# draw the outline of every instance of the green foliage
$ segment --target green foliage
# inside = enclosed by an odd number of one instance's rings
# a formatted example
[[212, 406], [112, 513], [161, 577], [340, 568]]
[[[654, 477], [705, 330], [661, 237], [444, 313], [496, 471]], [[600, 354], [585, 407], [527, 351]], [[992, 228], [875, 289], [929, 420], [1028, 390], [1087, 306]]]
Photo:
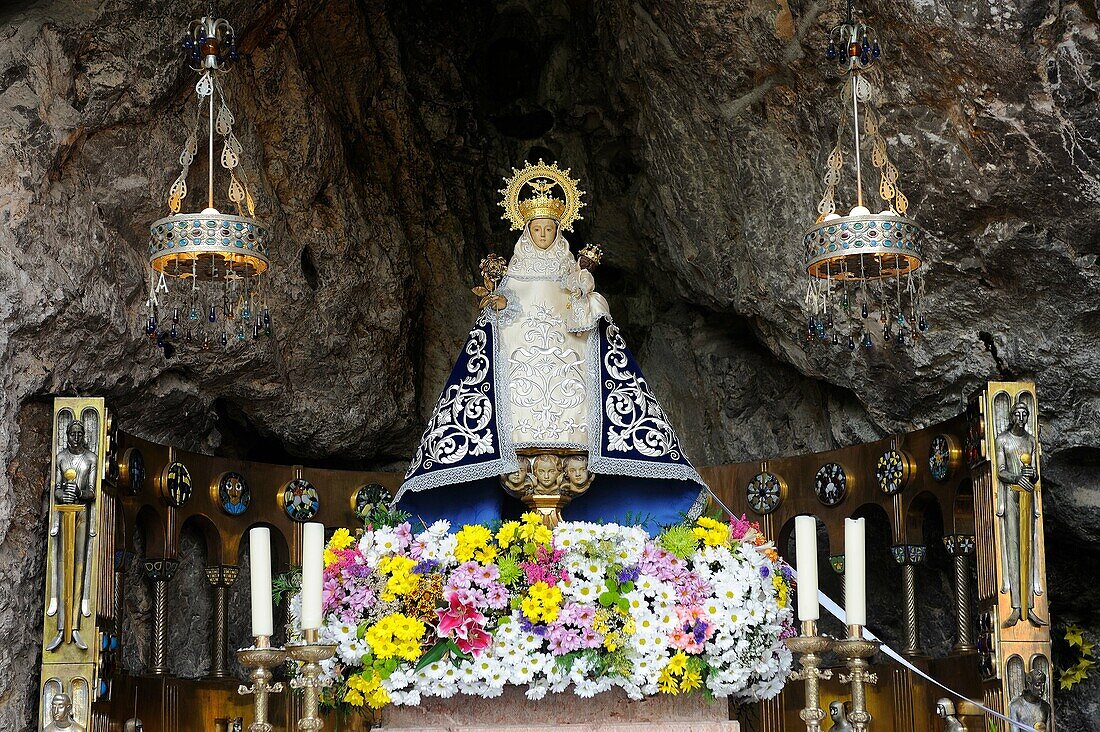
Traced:
[[634, 585], [632, 582], [618, 583], [615, 579], [608, 577], [605, 582], [606, 591], [601, 594], [598, 599], [602, 607], [609, 608], [614, 606], [626, 614], [629, 610], [629, 601], [622, 596], [634, 590]]
[[435, 662], [440, 660], [445, 655], [449, 648], [449, 645], [454, 642], [449, 639], [445, 639], [439, 641], [424, 654], [414, 668], [415, 671], [419, 671]]
[[1065, 629], [1064, 638], [1065, 642], [1071, 649], [1075, 649], [1076, 662], [1070, 665], [1062, 671], [1059, 677], [1061, 689], [1069, 690], [1088, 678], [1088, 672], [1096, 663], [1093, 652], [1096, 645], [1086, 639], [1081, 628], [1075, 625], [1070, 625]]
[[510, 586], [519, 581], [523, 575], [522, 569], [520, 568], [519, 563], [510, 553], [499, 556], [496, 563], [499, 571], [499, 579], [502, 584]]
[[624, 514], [623, 519], [620, 525], [627, 526], [638, 526], [643, 527], [647, 526], [650, 522], [654, 521], [655, 517], [652, 513], [644, 513], [629, 511]]
[[274, 577], [272, 583], [272, 591], [273, 601], [277, 606], [281, 601], [284, 596], [290, 597], [300, 592], [301, 586], [301, 569], [292, 569], [287, 572]]
[[659, 545], [676, 556], [685, 559], [689, 558], [695, 551], [698, 546], [698, 540], [693, 532], [692, 527], [682, 524], [666, 528], [659, 536], [658, 541]]

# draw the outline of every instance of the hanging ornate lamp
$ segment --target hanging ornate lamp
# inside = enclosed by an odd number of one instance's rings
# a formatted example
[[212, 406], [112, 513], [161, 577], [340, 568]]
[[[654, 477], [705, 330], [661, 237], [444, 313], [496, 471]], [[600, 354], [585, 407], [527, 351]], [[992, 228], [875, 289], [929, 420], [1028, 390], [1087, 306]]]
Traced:
[[[854, 350], [857, 343], [871, 349], [881, 332], [881, 342], [902, 346], [928, 329], [920, 304], [923, 287], [923, 244], [927, 233], [908, 214], [908, 201], [898, 186], [898, 168], [890, 161], [881, 129], [882, 118], [875, 108], [882, 96], [870, 77], [878, 83], [881, 74], [870, 71], [882, 54], [875, 29], [853, 19], [850, 1], [846, 20], [829, 31], [826, 58], [836, 62], [844, 80], [841, 94], [842, 110], [837, 129], [837, 141], [828, 158], [824, 177], [825, 191], [817, 207], [818, 219], [804, 234], [805, 261], [809, 279], [806, 297], [807, 337]], [[843, 214], [837, 212], [837, 191], [846, 175], [855, 172], [850, 191], [855, 194], [855, 205]], [[868, 154], [878, 179], [877, 202], [865, 198], [863, 166]], [[845, 139], [851, 140], [852, 167], [845, 169]]]
[[[271, 319], [262, 290], [262, 275], [269, 269], [268, 226], [255, 218], [255, 206], [241, 165], [242, 146], [232, 130], [235, 119], [229, 108], [219, 77], [238, 57], [233, 28], [225, 19], [217, 18], [212, 6], [207, 15], [191, 24], [182, 44], [192, 67], [200, 75], [195, 87], [197, 102], [193, 124], [179, 159], [182, 170], [169, 189], [167, 201], [171, 214], [150, 226], [149, 259], [151, 274], [147, 334], [158, 347], [189, 345], [207, 349], [214, 345], [224, 348], [272, 334]], [[188, 192], [188, 174], [199, 152], [200, 131], [205, 131], [207, 166], [206, 207], [194, 214], [182, 211]], [[226, 179], [224, 212], [215, 207], [215, 173]], [[220, 155], [215, 157], [215, 136], [220, 136]]]

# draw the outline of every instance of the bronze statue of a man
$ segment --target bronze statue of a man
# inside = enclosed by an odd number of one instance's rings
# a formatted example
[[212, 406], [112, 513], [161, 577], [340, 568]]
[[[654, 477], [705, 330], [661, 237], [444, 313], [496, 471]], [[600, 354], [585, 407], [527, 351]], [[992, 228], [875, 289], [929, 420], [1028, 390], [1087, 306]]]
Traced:
[[[82, 618], [90, 617], [90, 579], [93, 539], [96, 535], [94, 510], [98, 457], [87, 445], [84, 424], [75, 419], [66, 429], [66, 446], [57, 453], [53, 492], [54, 506], [50, 527], [50, 540], [53, 545], [52, 569], [47, 616], [57, 616], [57, 634], [46, 649], [51, 652], [67, 640], [63, 637], [67, 620], [73, 629], [70, 640], [82, 650], [88, 648], [79, 633]], [[76, 511], [72, 541], [75, 550], [71, 559], [75, 586], [70, 597], [67, 588], [63, 590], [66, 558], [64, 548], [66, 540], [62, 514], [64, 506], [82, 506], [83, 510]]]
[[1033, 596], [1043, 591], [1036, 580], [1036, 524], [1038, 517], [1037, 503], [1035, 494], [1038, 489], [1036, 464], [1037, 446], [1035, 438], [1028, 430], [1030, 409], [1025, 401], [1018, 401], [1012, 408], [1009, 427], [996, 436], [998, 475], [1000, 487], [997, 514], [1000, 518], [1002, 542], [1002, 591], [1009, 594], [1013, 610], [1004, 623], [1004, 627], [1011, 627], [1024, 618], [1039, 627], [1047, 624], [1036, 615], [1033, 608]]
[[1049, 729], [1051, 717], [1051, 705], [1043, 698], [1047, 687], [1047, 678], [1045, 673], [1042, 669], [1034, 668], [1025, 677], [1025, 684], [1023, 692], [1010, 702], [1008, 715], [1010, 720], [1032, 726], [1039, 732], [1043, 732]]
[[49, 713], [51, 721], [43, 727], [43, 732], [84, 732], [84, 727], [73, 719], [73, 705], [71, 697], [65, 693], [58, 693], [51, 698]]

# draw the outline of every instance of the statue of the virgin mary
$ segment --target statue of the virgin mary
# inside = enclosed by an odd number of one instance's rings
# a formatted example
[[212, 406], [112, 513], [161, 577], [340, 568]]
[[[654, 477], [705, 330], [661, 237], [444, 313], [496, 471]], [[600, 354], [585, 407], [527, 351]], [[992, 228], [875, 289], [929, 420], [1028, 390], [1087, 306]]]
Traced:
[[510, 262], [491, 255], [482, 262], [483, 287], [474, 288], [483, 308], [444, 387], [395, 502], [424, 521], [446, 518], [457, 524], [505, 518], [516, 497], [551, 524], [559, 520], [643, 523], [651, 530], [698, 515], [705, 502], [705, 485], [685, 455], [674, 431], [612, 319], [605, 299], [596, 290], [592, 270], [600, 261], [600, 249], [587, 246], [575, 260], [564, 234], [579, 217], [582, 192], [566, 170], [540, 162], [514, 171], [502, 192], [504, 215], [520, 233]]

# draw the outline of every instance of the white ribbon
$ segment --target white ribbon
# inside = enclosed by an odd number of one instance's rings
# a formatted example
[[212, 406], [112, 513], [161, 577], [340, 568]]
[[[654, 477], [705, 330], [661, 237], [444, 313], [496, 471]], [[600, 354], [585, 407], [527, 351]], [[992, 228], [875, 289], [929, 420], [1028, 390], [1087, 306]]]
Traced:
[[[903, 666], [957, 698], [982, 709], [985, 713], [1026, 732], [1036, 732], [1035, 728], [1029, 725], [1011, 720], [1006, 716], [949, 688], [914, 665], [886, 644], [882, 643], [880, 650]], [[818, 595], [820, 604], [831, 614], [847, 627], [846, 613], [839, 605], [819, 590]], [[880, 639], [864, 627], [861, 631], [865, 637], [881, 643]], [[797, 578], [797, 574], [792, 568], [792, 572]]]
[[[906, 668], [953, 696], [979, 708], [987, 714], [996, 718], [1024, 732], [1038, 732], [1035, 728], [1029, 725], [1011, 720], [1006, 716], [978, 702], [973, 700], [946, 686], [911, 663], [901, 655], [884, 643], [866, 628], [861, 626], [862, 634], [871, 640], [881, 643], [880, 650]], [[843, 608], [819, 590], [818, 595], [819, 602], [832, 615], [847, 627], [846, 614]], [[704, 486], [709, 494], [729, 516], [737, 518], [715, 493], [708, 486]], [[797, 571], [791, 566], [792, 575], [797, 579]]]

